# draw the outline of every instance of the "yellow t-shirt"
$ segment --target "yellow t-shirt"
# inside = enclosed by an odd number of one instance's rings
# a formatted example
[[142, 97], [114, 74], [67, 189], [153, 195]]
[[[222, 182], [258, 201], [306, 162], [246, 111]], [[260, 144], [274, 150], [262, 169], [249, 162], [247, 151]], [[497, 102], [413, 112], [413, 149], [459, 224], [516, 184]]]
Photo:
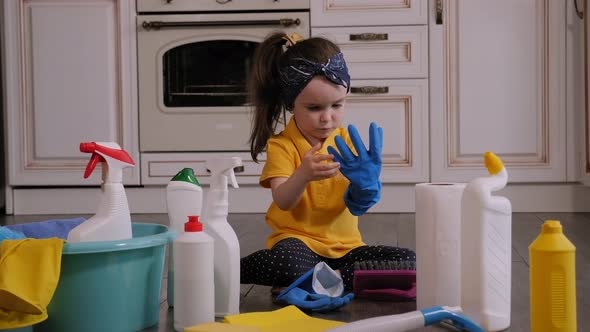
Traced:
[[[339, 172], [338, 175], [328, 179], [309, 182], [299, 202], [295, 207], [288, 211], [282, 210], [273, 202], [267, 211], [266, 220], [272, 231], [266, 243], [268, 248], [286, 238], [297, 238], [303, 241], [311, 250], [322, 256], [332, 258], [340, 258], [354, 248], [364, 245], [358, 227], [358, 218], [352, 215], [345, 205], [343, 196], [350, 182]], [[267, 144], [267, 159], [260, 178], [260, 184], [266, 188], [270, 188], [270, 179], [277, 177], [289, 177], [301, 163], [303, 155], [312, 147], [299, 131], [293, 118], [291, 118], [285, 130], [270, 139]], [[324, 142], [319, 153], [327, 154], [327, 146], [335, 146], [334, 139], [336, 135], [342, 136], [350, 147], [349, 133], [343, 128], [338, 128]]]

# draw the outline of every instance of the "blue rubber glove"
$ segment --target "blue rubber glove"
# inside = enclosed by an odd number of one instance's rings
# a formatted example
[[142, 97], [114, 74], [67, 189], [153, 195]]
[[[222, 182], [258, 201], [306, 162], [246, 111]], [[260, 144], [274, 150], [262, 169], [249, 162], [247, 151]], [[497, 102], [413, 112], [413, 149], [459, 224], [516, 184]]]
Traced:
[[376, 123], [372, 122], [369, 129], [369, 150], [367, 150], [355, 126], [349, 125], [348, 130], [352, 143], [358, 155], [355, 156], [342, 137], [336, 135], [335, 142], [338, 150], [331, 146], [328, 146], [328, 152], [334, 156], [334, 160], [340, 163], [340, 172], [351, 182], [344, 196], [345, 203], [353, 215], [362, 215], [372, 206], [379, 201], [380, 197], [381, 189], [380, 175], [382, 162], [381, 155], [383, 140], [383, 130]]
[[282, 304], [292, 304], [303, 310], [322, 312], [332, 311], [341, 307], [349, 303], [354, 297], [353, 292], [346, 295], [332, 297], [324, 294], [317, 294], [313, 288], [313, 278], [314, 268], [312, 268], [297, 279], [286, 288], [275, 298], [275, 301]]
[[355, 185], [351, 183], [348, 187], [345, 193], [344, 198], [345, 205], [346, 205], [351, 213], [356, 216], [360, 216], [364, 214], [371, 207], [379, 201], [381, 192], [381, 182], [377, 182], [377, 188], [365, 189], [366, 190], [360, 189]]
[[326, 295], [318, 294], [313, 294], [298, 287], [294, 287], [282, 292], [277, 296], [276, 301], [280, 303], [292, 304], [303, 310], [319, 312], [326, 312], [335, 310], [349, 303], [354, 297], [353, 292], [339, 297], [330, 297]]

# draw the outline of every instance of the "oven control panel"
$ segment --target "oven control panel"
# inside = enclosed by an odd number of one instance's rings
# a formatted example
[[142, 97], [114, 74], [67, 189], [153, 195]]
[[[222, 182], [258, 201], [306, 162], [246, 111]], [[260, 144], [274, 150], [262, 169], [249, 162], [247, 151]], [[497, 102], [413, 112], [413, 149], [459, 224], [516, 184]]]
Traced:
[[138, 13], [169, 12], [192, 12], [215, 11], [253, 11], [276, 10], [290, 10], [295, 9], [299, 10], [304, 9], [309, 10], [310, 6], [310, 0], [136, 0], [137, 9]]

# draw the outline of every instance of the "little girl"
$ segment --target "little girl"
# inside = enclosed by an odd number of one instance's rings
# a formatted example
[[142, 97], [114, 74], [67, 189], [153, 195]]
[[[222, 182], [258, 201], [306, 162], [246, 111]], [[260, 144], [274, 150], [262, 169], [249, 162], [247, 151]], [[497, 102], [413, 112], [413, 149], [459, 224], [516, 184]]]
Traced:
[[[345, 98], [350, 88], [350, 79], [344, 57], [337, 45], [325, 38], [304, 39], [278, 32], [271, 35], [259, 45], [255, 53], [249, 84], [251, 100], [254, 109], [253, 128], [250, 139], [252, 157], [256, 162], [260, 153], [266, 148], [266, 161], [259, 181], [262, 186], [271, 189], [273, 201], [266, 214], [266, 222], [273, 232], [266, 241], [266, 248], [241, 259], [241, 283], [274, 286], [274, 290], [286, 286], [324, 260], [333, 270], [339, 270], [346, 290], [351, 290], [355, 263], [366, 261], [415, 261], [415, 253], [409, 249], [386, 246], [368, 246], [362, 240], [358, 227], [358, 217], [379, 200], [381, 185], [380, 181], [382, 129], [371, 124], [371, 149], [366, 152], [355, 128], [350, 126], [348, 131], [341, 127], [346, 102]], [[291, 116], [285, 128], [278, 135], [274, 134], [284, 112], [288, 111]]]

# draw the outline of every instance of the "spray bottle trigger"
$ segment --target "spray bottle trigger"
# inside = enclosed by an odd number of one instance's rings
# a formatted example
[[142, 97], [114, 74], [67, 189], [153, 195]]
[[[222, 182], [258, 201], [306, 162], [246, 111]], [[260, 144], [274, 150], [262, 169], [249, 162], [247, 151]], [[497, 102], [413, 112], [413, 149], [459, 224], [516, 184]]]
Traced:
[[235, 174], [233, 168], [228, 170], [228, 177], [229, 177], [232, 184], [233, 188], [239, 188]]
[[105, 158], [100, 155], [96, 153], [93, 153], [88, 163], [84, 173], [84, 178], [88, 178], [95, 168], [98, 163], [101, 162], [105, 162]]

